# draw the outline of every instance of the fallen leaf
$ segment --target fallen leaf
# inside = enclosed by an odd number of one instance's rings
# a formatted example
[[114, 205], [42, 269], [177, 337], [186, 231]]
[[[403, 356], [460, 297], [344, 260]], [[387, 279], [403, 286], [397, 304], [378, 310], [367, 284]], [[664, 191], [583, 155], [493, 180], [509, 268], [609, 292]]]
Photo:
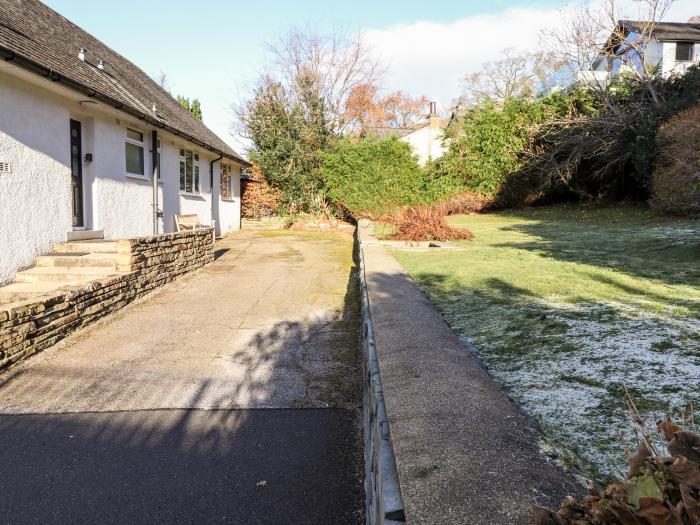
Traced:
[[700, 465], [694, 462], [687, 460], [684, 456], [676, 459], [672, 465], [667, 469], [669, 474], [673, 480], [680, 484], [684, 484], [695, 489], [700, 489]]
[[606, 505], [600, 504], [600, 518], [598, 522], [602, 524], [613, 523], [618, 523], [621, 525], [649, 525], [643, 518], [639, 517], [634, 509], [628, 505], [616, 500], [610, 500], [605, 502]]
[[670, 453], [674, 456], [682, 456], [687, 458], [689, 460], [700, 464], [700, 436], [690, 431], [681, 431], [675, 433], [673, 438], [667, 447]]
[[640, 501], [643, 499], [653, 498], [662, 501], [663, 497], [662, 493], [654, 478], [649, 475], [637, 477], [634, 482], [629, 484], [628, 491], [628, 500], [636, 509], [640, 509]]
[[663, 504], [663, 502], [655, 498], [645, 497], [640, 498], [640, 508], [638, 515], [647, 520], [650, 525], [683, 525], [681, 521]]
[[696, 524], [700, 524], [700, 491], [691, 489], [691, 488], [685, 485], [680, 485], [680, 490], [683, 503], [687, 514], [692, 523]]
[[656, 422], [657, 427], [664, 436], [667, 441], [671, 441], [673, 439], [675, 432], [682, 431], [683, 429], [673, 421], [669, 417], [665, 420], [660, 420]]
[[628, 475], [628, 479], [641, 475], [641, 469], [647, 465], [651, 454], [645, 442], [642, 442], [639, 446], [636, 453], [627, 460], [630, 467]]
[[561, 516], [549, 509], [533, 504], [531, 504], [534, 525], [569, 525], [571, 522], [567, 519]]

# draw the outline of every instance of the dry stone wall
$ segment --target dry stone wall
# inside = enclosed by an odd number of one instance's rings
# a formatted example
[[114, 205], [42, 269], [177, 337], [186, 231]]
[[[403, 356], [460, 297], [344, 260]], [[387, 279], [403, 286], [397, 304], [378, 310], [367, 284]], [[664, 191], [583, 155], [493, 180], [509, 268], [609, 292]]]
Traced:
[[117, 271], [115, 275], [82, 285], [63, 288], [34, 301], [0, 307], [0, 370], [52, 345], [77, 330], [119, 309], [138, 298], [184, 274], [199, 268], [213, 261], [213, 229], [202, 229], [193, 231], [119, 240], [117, 244], [118, 252]]

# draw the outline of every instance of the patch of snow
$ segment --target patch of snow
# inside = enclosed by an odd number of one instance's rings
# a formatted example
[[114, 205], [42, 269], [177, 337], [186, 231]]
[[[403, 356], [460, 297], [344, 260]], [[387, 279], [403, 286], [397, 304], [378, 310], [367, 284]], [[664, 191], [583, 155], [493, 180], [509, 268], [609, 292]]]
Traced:
[[[478, 349], [480, 356], [489, 370], [521, 405], [540, 422], [547, 438], [603, 475], [616, 474], [626, 471], [624, 448], [617, 435], [621, 430], [633, 438], [633, 425], [625, 404], [622, 384], [639, 396], [639, 407], [643, 416], [651, 421], [675, 414], [692, 402], [700, 407], [700, 320], [686, 317], [677, 317], [667, 310], [651, 312], [642, 305], [597, 302], [582, 304], [548, 301], [541, 301], [530, 307], [541, 318], [560, 327], [555, 333], [535, 333], [523, 338], [523, 348], [504, 352], [504, 345], [494, 333], [513, 339], [512, 326], [504, 326], [497, 318], [508, 319], [507, 315], [491, 316], [490, 326], [480, 326], [477, 334], [467, 334]], [[465, 318], [451, 320], [466, 328], [471, 323]]]

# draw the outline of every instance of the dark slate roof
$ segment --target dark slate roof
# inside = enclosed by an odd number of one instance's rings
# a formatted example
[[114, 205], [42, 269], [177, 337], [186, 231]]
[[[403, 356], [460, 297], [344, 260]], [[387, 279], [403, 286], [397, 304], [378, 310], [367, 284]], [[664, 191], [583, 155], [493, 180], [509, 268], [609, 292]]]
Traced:
[[[654, 38], [664, 41], [689, 41], [700, 42], [700, 23], [659, 22], [655, 24], [653, 31]], [[629, 30], [641, 31], [648, 22], [629, 20], [622, 20], [618, 23]]]
[[[244, 159], [188, 111], [144, 72], [128, 60], [38, 0], [0, 0], [0, 56], [24, 68], [85, 94], [103, 103], [128, 113], [226, 157], [248, 164]], [[80, 48], [87, 49], [85, 62], [78, 57]], [[97, 64], [101, 59], [105, 65], [104, 70], [98, 69]]]

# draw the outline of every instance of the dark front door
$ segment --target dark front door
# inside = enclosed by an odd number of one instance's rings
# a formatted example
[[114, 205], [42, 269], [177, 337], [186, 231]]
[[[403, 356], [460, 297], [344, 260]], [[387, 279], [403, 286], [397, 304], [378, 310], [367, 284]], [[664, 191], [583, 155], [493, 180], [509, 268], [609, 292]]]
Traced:
[[84, 227], [83, 202], [82, 169], [81, 122], [70, 119], [70, 126], [71, 167], [72, 197], [72, 222], [74, 227]]

